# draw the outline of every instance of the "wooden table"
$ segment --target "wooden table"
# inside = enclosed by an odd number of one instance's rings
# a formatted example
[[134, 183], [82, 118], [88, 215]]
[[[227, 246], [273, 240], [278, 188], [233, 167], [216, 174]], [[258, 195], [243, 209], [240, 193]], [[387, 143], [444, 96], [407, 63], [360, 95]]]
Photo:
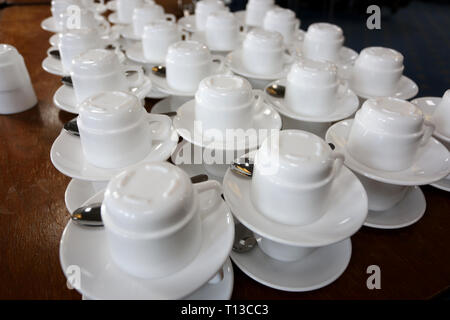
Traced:
[[[60, 79], [45, 72], [40, 65], [46, 55], [50, 33], [41, 30], [40, 22], [49, 15], [49, 7], [45, 5], [31, 6], [11, 7], [0, 10], [0, 43], [8, 43], [16, 47], [25, 58], [39, 101], [38, 106], [21, 114], [0, 117], [0, 287], [0, 299], [79, 299], [80, 295], [73, 290], [68, 290], [59, 262], [59, 240], [69, 217], [64, 204], [64, 191], [70, 179], [53, 168], [49, 158], [51, 145], [61, 130], [63, 124], [74, 116], [59, 110], [52, 103], [52, 96], [60, 84]], [[307, 293], [289, 293], [270, 289], [250, 279], [235, 267], [234, 299], [425, 299], [433, 297], [447, 289], [450, 284], [450, 198], [446, 192], [425, 185], [423, 189], [427, 200], [427, 211], [422, 220], [410, 227], [400, 230], [386, 231], [363, 228], [352, 238], [353, 253], [350, 265], [342, 276], [332, 284], [322, 289]], [[368, 265], [378, 265], [381, 269], [381, 290], [369, 290], [366, 286]]]

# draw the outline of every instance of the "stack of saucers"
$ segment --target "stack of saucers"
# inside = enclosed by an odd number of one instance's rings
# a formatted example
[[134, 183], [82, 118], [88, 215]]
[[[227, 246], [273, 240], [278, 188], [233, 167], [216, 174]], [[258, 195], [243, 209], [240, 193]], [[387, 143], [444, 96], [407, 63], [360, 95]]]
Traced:
[[327, 132], [326, 139], [345, 154], [345, 164], [357, 174], [367, 191], [369, 204], [369, 212], [365, 225], [371, 227], [385, 229], [395, 229], [408, 226], [418, 221], [425, 212], [426, 204], [424, 195], [418, 186], [436, 182], [447, 176], [450, 172], [450, 156], [448, 150], [439, 141], [432, 137], [435, 125], [424, 118], [422, 111], [413, 104], [404, 100], [390, 97], [367, 100], [352, 120], [345, 120], [334, 125]]
[[[262, 284], [285, 291], [306, 291], [318, 289], [335, 281], [347, 268], [351, 255], [351, 243], [350, 238], [363, 224], [367, 215], [367, 197], [363, 186], [352, 172], [343, 166], [344, 156], [332, 150], [325, 141], [309, 132], [297, 130], [285, 130], [268, 138], [254, 156], [254, 167], [251, 177], [244, 177], [230, 170], [226, 173], [223, 184], [225, 198], [237, 220], [249, 230], [243, 239], [237, 231], [231, 258], [244, 273]], [[241, 249], [242, 244], [248, 244], [253, 237], [255, 246]], [[236, 230], [243, 228], [237, 226]]]
[[[438, 97], [428, 97], [420, 98], [410, 101], [414, 104], [424, 113], [425, 118], [432, 122], [435, 126], [434, 137], [450, 150], [450, 90], [447, 90], [444, 94], [442, 98]], [[437, 188], [450, 192], [450, 176], [447, 177], [439, 181], [432, 183], [431, 185]]]

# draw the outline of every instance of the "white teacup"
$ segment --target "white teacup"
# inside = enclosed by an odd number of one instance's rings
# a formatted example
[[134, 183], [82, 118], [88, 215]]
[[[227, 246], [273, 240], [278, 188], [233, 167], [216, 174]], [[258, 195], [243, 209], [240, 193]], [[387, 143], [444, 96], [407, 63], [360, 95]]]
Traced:
[[255, 237], [259, 238], [258, 243], [258, 247], [267, 255], [272, 258], [276, 260], [287, 262], [299, 261], [307, 256], [313, 252], [317, 248], [298, 247], [279, 243], [257, 235]]
[[220, 56], [212, 56], [206, 45], [196, 41], [188, 41], [181, 41], [170, 45], [166, 58], [166, 74], [167, 84], [173, 89], [185, 92], [194, 92], [196, 91], [201, 80], [212, 74], [215, 60], [219, 61], [221, 65], [218, 69], [219, 70], [224, 66], [224, 58]]
[[264, 22], [265, 14], [275, 6], [275, 0], [249, 0], [246, 7], [246, 24], [250, 26], [257, 27], [262, 27]]
[[292, 65], [291, 69], [287, 77], [285, 100], [287, 107], [294, 111], [312, 116], [319, 116], [331, 113], [335, 108], [336, 94], [337, 96], [339, 82], [337, 76], [337, 68], [332, 62], [305, 59], [301, 59]]
[[223, 1], [217, 0], [202, 0], [195, 3], [195, 13], [196, 29], [200, 31], [205, 30], [207, 18], [211, 13], [219, 11], [228, 10], [228, 8], [224, 5]]
[[80, 8], [82, 7], [82, 3], [78, 0], [52, 0], [51, 3], [51, 11], [53, 19], [56, 25], [61, 25], [62, 21], [62, 15], [67, 13], [71, 6], [77, 6], [75, 7]]
[[88, 50], [102, 47], [104, 41], [100, 37], [98, 33], [95, 29], [85, 28], [81, 29], [76, 29], [65, 32], [58, 35], [59, 39], [58, 48], [60, 53], [61, 61], [63, 67], [66, 72], [70, 72], [72, 67], [72, 62], [73, 58]]
[[450, 139], [450, 88], [444, 94], [440, 103], [436, 107], [434, 111], [432, 116], [432, 120], [436, 127], [436, 131], [442, 134]]
[[203, 133], [209, 131], [213, 134], [216, 133], [225, 140], [226, 130], [237, 130], [239, 129], [246, 130], [253, 127], [253, 117], [256, 112], [255, 109], [260, 103], [263, 95], [258, 92], [254, 92], [249, 82], [245, 79], [241, 77], [233, 75], [216, 75], [205, 78], [201, 81], [195, 96], [196, 101], [195, 106], [195, 119], [202, 124]]
[[340, 153], [334, 152], [324, 140], [309, 132], [297, 130], [287, 130], [279, 132], [279, 141], [274, 137], [266, 139], [256, 153], [253, 176], [251, 182], [251, 200], [260, 213], [277, 222], [289, 225], [306, 225], [318, 220], [325, 212], [328, 205], [329, 194], [332, 182], [341, 168], [344, 158]]
[[151, 22], [146, 25], [144, 29], [142, 40], [143, 51], [145, 59], [152, 61], [156, 61], [164, 64], [168, 49], [170, 45], [177, 42], [187, 38], [187, 35], [184, 33], [179, 31], [176, 23], [170, 21], [162, 20], [158, 20], [160, 21]]
[[396, 87], [402, 76], [404, 68], [403, 61], [404, 59], [402, 54], [392, 49], [381, 47], [370, 47], [362, 50], [355, 62], [352, 73], [351, 80], [351, 86], [357, 91], [373, 97], [389, 96], [395, 91]]
[[361, 109], [357, 112], [348, 138], [347, 151], [358, 161], [369, 167], [380, 170], [389, 171], [401, 171], [408, 168], [412, 165], [420, 146], [422, 146], [428, 142], [434, 130], [434, 125], [424, 119], [423, 113], [414, 105], [407, 101], [390, 97], [365, 100]]
[[159, 5], [155, 4], [146, 4], [145, 6], [134, 8], [133, 19], [133, 30], [135, 35], [141, 37], [144, 31], [144, 28], [148, 23], [160, 20], [167, 20], [172, 22], [176, 22], [176, 17], [172, 14], [165, 14], [163, 7]]
[[267, 12], [264, 18], [263, 26], [265, 30], [276, 31], [282, 34], [285, 44], [288, 45], [293, 41], [296, 32], [300, 26], [300, 20], [296, 18], [295, 12], [291, 10], [279, 7], [275, 7]]
[[36, 105], [38, 101], [33, 88], [28, 71], [23, 58], [17, 50], [17, 49], [10, 45], [6, 44], [0, 44], [0, 114], [11, 114], [24, 111]]
[[206, 209], [201, 207], [199, 203], [199, 195], [212, 190], [216, 191], [215, 198], [216, 202], [220, 201], [221, 185], [215, 181], [209, 181], [193, 185], [188, 176], [183, 170], [166, 162], [146, 163], [125, 170], [110, 181], [106, 190], [101, 212], [110, 252], [114, 262], [125, 271], [135, 276], [143, 278], [155, 278], [164, 277], [179, 271], [191, 262], [199, 252], [202, 240], [202, 232], [201, 215], [206, 214]]
[[273, 31], [269, 31], [258, 28], [251, 30], [246, 36], [242, 48], [242, 61], [245, 68], [251, 72], [260, 75], [270, 75], [278, 73], [282, 71], [284, 64], [284, 53], [283, 38], [280, 33]]
[[246, 32], [246, 28], [240, 25], [234, 14], [228, 11], [221, 10], [210, 14], [207, 19], [205, 33], [206, 43], [211, 50], [216, 51], [231, 51], [235, 49], [239, 46], [240, 32]]
[[[80, 113], [77, 121], [83, 152], [87, 161], [100, 168], [120, 168], [137, 163], [145, 158], [149, 153], [152, 147], [152, 139], [166, 139], [170, 136], [171, 121], [169, 117], [155, 114], [148, 114], [138, 98], [129, 93], [118, 91], [109, 91], [97, 94], [85, 100], [80, 106]], [[159, 123], [157, 131], [153, 131], [151, 123]]]
[[[76, 98], [78, 103], [80, 103], [87, 98], [101, 92], [108, 91], [127, 91], [132, 88], [140, 85], [143, 81], [144, 77], [142, 68], [138, 66], [128, 65], [122, 65], [119, 61], [117, 54], [113, 51], [101, 49], [95, 49], [84, 52], [72, 60], [72, 66], [71, 75]], [[126, 76], [126, 71], [135, 71], [137, 74], [136, 80], [132, 80]]]
[[327, 23], [314, 23], [309, 26], [305, 35], [302, 48], [303, 54], [306, 58], [320, 60], [328, 60], [336, 63], [339, 59], [340, 50], [342, 47], [345, 39], [342, 30], [339, 26]]
[[133, 21], [133, 15], [135, 8], [141, 7], [145, 4], [145, 0], [117, 0], [117, 5], [116, 3], [117, 11], [117, 16], [120, 23], [125, 24], [131, 24]]

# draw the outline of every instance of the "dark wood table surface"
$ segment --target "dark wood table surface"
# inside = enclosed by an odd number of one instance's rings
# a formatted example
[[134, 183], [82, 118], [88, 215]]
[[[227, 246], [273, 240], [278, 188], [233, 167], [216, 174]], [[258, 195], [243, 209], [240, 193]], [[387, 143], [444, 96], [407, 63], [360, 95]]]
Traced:
[[[0, 299], [81, 299], [76, 291], [67, 289], [66, 282], [59, 263], [59, 243], [62, 232], [69, 218], [64, 202], [65, 189], [70, 180], [53, 168], [49, 157], [51, 145], [61, 130], [63, 124], [74, 116], [59, 110], [52, 104], [52, 96], [60, 84], [60, 79], [45, 72], [40, 66], [49, 46], [48, 40], [51, 34], [40, 29], [40, 22], [50, 15], [49, 7], [45, 5], [27, 5], [18, 7], [14, 6], [0, 10], [0, 43], [7, 43], [16, 47], [24, 57], [40, 102], [31, 110], [16, 115], [0, 116]], [[352, 237], [353, 252], [350, 264], [345, 272], [337, 281], [322, 289], [306, 293], [288, 293], [268, 288], [250, 279], [235, 267], [234, 299], [429, 299], [441, 293], [450, 286], [450, 196], [445, 192], [426, 185], [423, 189], [427, 202], [426, 216], [413, 226], [398, 230], [387, 231], [363, 228]], [[369, 265], [378, 265], [381, 269], [381, 290], [369, 290], [366, 285], [367, 276], [366, 270]]]

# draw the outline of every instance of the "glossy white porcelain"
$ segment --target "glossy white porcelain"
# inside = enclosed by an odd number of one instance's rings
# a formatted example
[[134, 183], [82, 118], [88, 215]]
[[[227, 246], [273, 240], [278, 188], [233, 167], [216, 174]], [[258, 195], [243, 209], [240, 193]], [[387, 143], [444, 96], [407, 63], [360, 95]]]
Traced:
[[450, 88], [444, 94], [440, 102], [436, 107], [433, 113], [432, 117], [432, 121], [436, 126], [436, 131], [445, 137], [450, 138]]
[[166, 20], [175, 23], [177, 18], [172, 14], [165, 14], [164, 8], [160, 5], [154, 4], [146, 4], [140, 7], [136, 7], [133, 12], [132, 22], [133, 32], [137, 37], [142, 38], [145, 26], [149, 23], [161, 20]]
[[320, 22], [312, 24], [309, 26], [303, 41], [302, 52], [306, 58], [313, 59], [328, 60], [334, 62], [338, 61], [339, 57], [339, 53], [343, 46], [344, 40], [343, 30], [338, 26], [333, 24]]
[[141, 47], [145, 60], [149, 62], [154, 62], [164, 64], [167, 53], [170, 45], [182, 40], [184, 33], [179, 32], [176, 23], [165, 20], [158, 21], [154, 21], [147, 24], [144, 28]]
[[296, 18], [295, 12], [289, 9], [279, 7], [275, 7], [268, 11], [264, 17], [263, 26], [264, 30], [277, 31], [283, 36], [284, 44], [287, 45], [291, 44], [295, 38], [296, 33], [300, 26], [300, 20]]
[[245, 21], [247, 25], [255, 27], [262, 27], [264, 22], [265, 14], [275, 6], [275, 0], [249, 0], [246, 6], [245, 15]]
[[133, 17], [134, 9], [143, 6], [145, 2], [144, 0], [117, 0], [116, 5], [116, 7], [117, 21], [123, 24], [131, 24], [133, 21]]
[[240, 44], [240, 36], [246, 32], [246, 28], [244, 26], [240, 25], [238, 20], [233, 13], [222, 10], [209, 14], [207, 18], [204, 34], [207, 46], [213, 51], [231, 51], [237, 48]]
[[218, 11], [228, 11], [228, 8], [225, 6], [223, 1], [217, 0], [200, 0], [195, 3], [195, 20], [196, 30], [200, 31], [204, 31], [206, 27], [207, 17], [211, 14]]

